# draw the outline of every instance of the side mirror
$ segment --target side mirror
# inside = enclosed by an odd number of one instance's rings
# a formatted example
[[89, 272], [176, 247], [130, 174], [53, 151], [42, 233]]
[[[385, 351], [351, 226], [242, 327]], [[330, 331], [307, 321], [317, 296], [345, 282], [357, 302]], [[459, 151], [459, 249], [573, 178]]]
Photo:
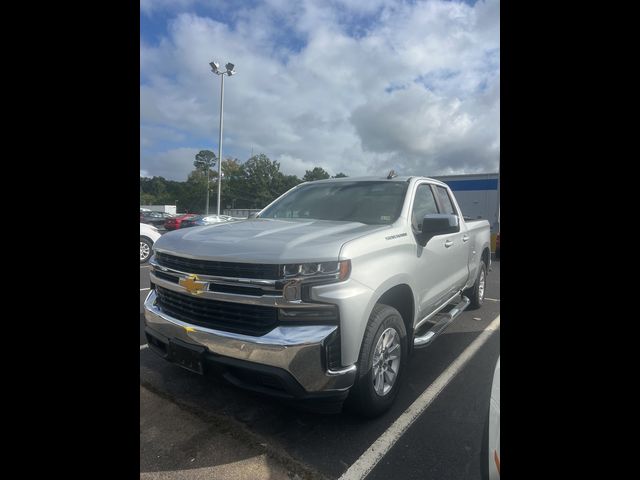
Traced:
[[424, 247], [432, 237], [439, 235], [455, 233], [460, 230], [459, 220], [458, 216], [450, 214], [430, 214], [424, 216], [422, 224], [422, 230], [418, 235], [419, 243]]

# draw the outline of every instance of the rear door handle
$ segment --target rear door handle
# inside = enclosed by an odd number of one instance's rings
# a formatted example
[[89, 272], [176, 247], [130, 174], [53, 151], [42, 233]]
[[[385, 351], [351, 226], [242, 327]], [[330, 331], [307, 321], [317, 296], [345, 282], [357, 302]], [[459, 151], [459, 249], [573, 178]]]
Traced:
[[463, 243], [464, 242], [467, 242], [468, 241], [470, 237], [468, 235], [464, 235], [462, 238]]
[[453, 241], [449, 240], [447, 240], [444, 244], [445, 247], [448, 248], [452, 246], [453, 245]]

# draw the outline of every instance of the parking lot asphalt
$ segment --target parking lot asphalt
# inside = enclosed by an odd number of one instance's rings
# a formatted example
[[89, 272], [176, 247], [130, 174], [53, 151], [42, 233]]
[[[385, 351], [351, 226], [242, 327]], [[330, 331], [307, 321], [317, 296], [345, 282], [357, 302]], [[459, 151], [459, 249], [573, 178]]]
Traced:
[[231, 435], [218, 424], [210, 422], [206, 416], [197, 415], [154, 393], [140, 386], [140, 459], [141, 479], [166, 479], [199, 480], [217, 478], [226, 479], [267, 478], [275, 480], [288, 480], [296, 475], [283, 464], [269, 456], [264, 447], [241, 435]]
[[[487, 279], [486, 301], [481, 309], [465, 312], [428, 348], [416, 351], [409, 363], [403, 385], [391, 410], [381, 417], [373, 420], [364, 419], [347, 410], [335, 415], [324, 415], [307, 412], [294, 405], [234, 387], [219, 377], [209, 375], [202, 377], [170, 364], [147, 349], [140, 351], [140, 381], [143, 388], [181, 409], [185, 409], [210, 427], [201, 439], [216, 449], [214, 437], [221, 430], [242, 432], [245, 440], [261, 447], [268, 458], [287, 466], [288, 474], [305, 478], [339, 478], [370, 446], [473, 341], [500, 313], [500, 261], [494, 261]], [[481, 442], [494, 366], [499, 354], [499, 328], [445, 388], [369, 474], [368, 478], [479, 479]], [[184, 461], [184, 452], [176, 447], [171, 453], [174, 457], [171, 476], [157, 478], [184, 478], [183, 473], [196, 467]], [[142, 304], [148, 292], [148, 267], [141, 266], [140, 319], [140, 345], [144, 344]], [[141, 449], [141, 474], [149, 471], [155, 461], [143, 457], [146, 453]], [[209, 457], [196, 468], [214, 467], [217, 459]], [[141, 402], [141, 416], [148, 407]]]

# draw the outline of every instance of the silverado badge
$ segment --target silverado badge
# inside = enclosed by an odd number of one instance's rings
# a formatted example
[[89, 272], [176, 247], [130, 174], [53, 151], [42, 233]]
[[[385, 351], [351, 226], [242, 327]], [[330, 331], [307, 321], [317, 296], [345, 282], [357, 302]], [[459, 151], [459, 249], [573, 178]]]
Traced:
[[207, 283], [200, 281], [199, 277], [194, 274], [189, 275], [189, 276], [179, 279], [179, 284], [192, 294], [197, 295], [204, 292], [206, 288]]

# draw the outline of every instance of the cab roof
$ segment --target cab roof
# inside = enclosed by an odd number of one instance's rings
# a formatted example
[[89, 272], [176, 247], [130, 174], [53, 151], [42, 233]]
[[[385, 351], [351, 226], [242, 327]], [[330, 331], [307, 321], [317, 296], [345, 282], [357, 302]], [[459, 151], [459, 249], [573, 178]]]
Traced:
[[360, 177], [348, 177], [334, 178], [304, 182], [305, 183], [337, 182], [346, 182], [369, 181], [401, 182], [408, 182], [413, 179], [418, 180], [427, 180], [434, 183], [447, 186], [444, 182], [430, 177], [414, 176], [396, 176], [390, 179], [385, 176], [362, 176]]

